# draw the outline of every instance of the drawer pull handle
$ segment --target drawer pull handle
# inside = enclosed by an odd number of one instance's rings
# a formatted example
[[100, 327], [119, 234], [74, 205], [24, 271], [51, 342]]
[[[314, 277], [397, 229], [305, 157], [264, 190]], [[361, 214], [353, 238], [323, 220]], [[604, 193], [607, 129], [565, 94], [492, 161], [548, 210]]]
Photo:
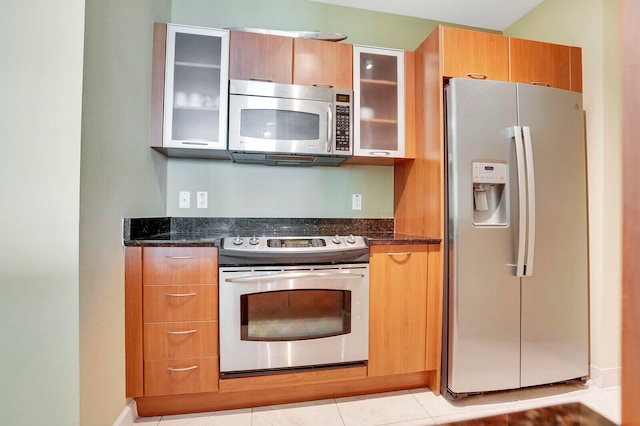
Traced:
[[488, 78], [486, 74], [471, 72], [473, 73], [466, 73], [467, 77], [474, 79], [486, 80]]
[[534, 81], [530, 83], [532, 84], [530, 85], [536, 85], [541, 86], [548, 87], [552, 86], [547, 82], [541, 81]]
[[195, 256], [165, 256], [165, 258], [170, 259], [176, 259], [180, 260], [189, 259], [195, 259]]
[[197, 331], [197, 329], [191, 329], [193, 330], [179, 331], [169, 331], [165, 332], [168, 334], [175, 335], [182, 335], [196, 333]]
[[190, 371], [191, 370], [197, 369], [199, 367], [196, 365], [193, 366], [181, 368], [167, 367], [167, 370], [174, 372]]
[[186, 297], [195, 296], [198, 294], [194, 292], [192, 293], [177, 294], [175, 293], [166, 293], [166, 296], [171, 297]]
[[411, 252], [397, 252], [393, 253], [387, 253], [387, 255], [391, 257], [402, 256], [409, 256], [413, 253]]

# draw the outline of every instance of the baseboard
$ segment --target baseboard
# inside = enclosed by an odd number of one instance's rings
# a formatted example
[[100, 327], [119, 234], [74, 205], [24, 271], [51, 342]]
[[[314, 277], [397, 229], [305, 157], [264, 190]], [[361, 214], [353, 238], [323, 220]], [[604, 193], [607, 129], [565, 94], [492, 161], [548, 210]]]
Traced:
[[136, 403], [134, 399], [131, 399], [116, 420], [114, 421], [113, 426], [133, 426], [135, 421], [138, 416]]
[[593, 384], [598, 387], [603, 388], [616, 387], [621, 386], [621, 367], [607, 368], [600, 368], [591, 364], [590, 371], [590, 376]]

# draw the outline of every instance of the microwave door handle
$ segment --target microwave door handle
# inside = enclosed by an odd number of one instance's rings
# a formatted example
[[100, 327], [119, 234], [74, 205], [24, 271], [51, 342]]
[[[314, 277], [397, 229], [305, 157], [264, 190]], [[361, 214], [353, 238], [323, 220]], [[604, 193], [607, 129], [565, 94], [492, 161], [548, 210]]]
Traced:
[[327, 144], [326, 149], [327, 153], [331, 153], [332, 148], [333, 144], [333, 127], [332, 123], [333, 119], [332, 115], [332, 108], [330, 104], [327, 108]]

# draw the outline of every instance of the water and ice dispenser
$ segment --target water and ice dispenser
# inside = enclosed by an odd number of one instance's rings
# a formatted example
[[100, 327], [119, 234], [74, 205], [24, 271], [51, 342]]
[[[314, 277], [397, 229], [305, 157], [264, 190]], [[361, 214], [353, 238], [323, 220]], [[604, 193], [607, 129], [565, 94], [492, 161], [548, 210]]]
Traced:
[[478, 226], [507, 226], [509, 219], [508, 211], [507, 166], [505, 162], [474, 162], [472, 164], [473, 197], [473, 225]]

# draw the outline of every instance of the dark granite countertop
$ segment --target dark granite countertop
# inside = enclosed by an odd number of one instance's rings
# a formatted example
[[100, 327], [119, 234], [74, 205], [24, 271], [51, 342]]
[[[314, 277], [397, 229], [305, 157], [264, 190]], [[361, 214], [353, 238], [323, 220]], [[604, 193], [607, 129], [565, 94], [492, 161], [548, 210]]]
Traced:
[[366, 237], [369, 245], [428, 244], [440, 244], [442, 239], [394, 232], [394, 219], [334, 219], [312, 218], [125, 218], [123, 229], [123, 241], [125, 246], [218, 246], [222, 238], [240, 235], [264, 237], [271, 236], [350, 235], [360, 235]]

